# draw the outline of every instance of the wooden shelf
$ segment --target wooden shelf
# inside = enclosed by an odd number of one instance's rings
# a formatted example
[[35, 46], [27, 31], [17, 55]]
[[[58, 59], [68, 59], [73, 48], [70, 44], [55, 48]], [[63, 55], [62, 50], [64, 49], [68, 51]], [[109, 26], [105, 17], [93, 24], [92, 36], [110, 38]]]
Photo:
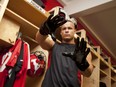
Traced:
[[108, 74], [106, 75], [110, 75], [110, 69], [106, 64], [105, 66], [104, 62], [100, 62], [100, 70], [104, 71], [104, 72]]
[[116, 80], [112, 78], [111, 79], [111, 87], [115, 87], [116, 85]]
[[101, 52], [100, 46], [92, 46], [92, 47], [99, 55]]
[[11, 18], [5, 15], [4, 15], [0, 23], [0, 46], [4, 47], [8, 47], [14, 45], [16, 41], [17, 36], [20, 29], [20, 24], [16, 22], [16, 21], [11, 19]]
[[116, 82], [116, 79], [115, 79], [111, 77], [111, 81], [114, 82]]
[[33, 39], [27, 36], [23, 35], [20, 37], [30, 45], [30, 50], [32, 50], [36, 47], [40, 45], [37, 43], [38, 42]]
[[115, 73], [116, 76], [116, 69], [115, 69], [111, 66], [110, 65], [111, 71], [111, 72]]
[[49, 15], [48, 11], [47, 13], [44, 9], [41, 9], [45, 11], [40, 11], [42, 10], [38, 9], [31, 4], [26, 0], [10, 0], [7, 7], [14, 12], [19, 15], [33, 24], [40, 27], [42, 23], [46, 20]]
[[112, 68], [111, 71], [111, 78], [115, 80], [113, 81], [116, 81], [116, 73]]
[[37, 32], [39, 28], [33, 24], [22, 17], [17, 14], [11, 10], [7, 8], [5, 11], [5, 15], [6, 15], [17, 21], [21, 26], [20, 27], [20, 33], [21, 31], [23, 35], [26, 35], [34, 39], [35, 39], [36, 32]]
[[93, 57], [91, 58], [99, 58], [99, 54], [92, 48], [94, 47], [92, 47], [88, 44], [87, 43], [87, 47], [89, 47], [91, 51]]
[[101, 57], [100, 58], [100, 63], [101, 69], [109, 68], [109, 66], [108, 62]]
[[104, 77], [108, 75], [107, 73], [100, 69], [100, 78]]
[[1, 0], [0, 3], [0, 23], [1, 21], [1, 20], [4, 14], [4, 12], [9, 0]]
[[80, 37], [86, 39], [86, 31], [83, 29], [79, 30], [75, 33]]

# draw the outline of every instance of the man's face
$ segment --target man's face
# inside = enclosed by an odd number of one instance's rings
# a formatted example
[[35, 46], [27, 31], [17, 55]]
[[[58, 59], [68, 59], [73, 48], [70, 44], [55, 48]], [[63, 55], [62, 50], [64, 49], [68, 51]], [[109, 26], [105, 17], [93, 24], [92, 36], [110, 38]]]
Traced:
[[62, 39], [62, 41], [69, 41], [73, 39], [74, 39], [74, 35], [76, 31], [76, 30], [73, 23], [69, 21], [67, 22], [63, 25], [61, 27], [61, 32], [60, 32]]

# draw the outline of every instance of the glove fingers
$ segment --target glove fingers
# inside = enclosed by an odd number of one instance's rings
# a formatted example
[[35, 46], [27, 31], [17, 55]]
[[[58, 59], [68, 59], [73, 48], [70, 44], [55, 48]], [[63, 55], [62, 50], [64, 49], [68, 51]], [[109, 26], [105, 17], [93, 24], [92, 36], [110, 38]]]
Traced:
[[60, 17], [61, 16], [57, 15], [53, 17], [52, 22], [55, 23]]
[[87, 43], [85, 40], [83, 43], [82, 50], [82, 52], [85, 52]]
[[65, 21], [63, 17], [58, 17], [57, 15], [57, 18], [53, 19], [52, 22], [54, 24], [52, 24], [54, 27], [55, 28], [50, 31], [54, 32], [55, 32], [55, 31], [57, 28], [65, 23], [66, 23], [66, 19]]
[[65, 18], [61, 16], [57, 17], [59, 18], [54, 19], [54, 23], [56, 26], [60, 24], [61, 22], [65, 20]]
[[75, 51], [78, 51], [79, 49], [79, 45], [80, 45], [79, 41], [79, 37], [77, 37], [76, 41], [75, 39], [76, 44], [76, 48]]
[[60, 16], [59, 16], [54, 20], [58, 22], [59, 22], [65, 19], [64, 17]]
[[82, 38], [80, 44], [80, 50], [82, 51], [83, 50], [84, 42], [84, 38]]
[[50, 15], [47, 20], [48, 21], [50, 21], [53, 16], [54, 15]]
[[89, 54], [90, 50], [90, 48], [87, 48], [87, 51], [86, 51], [84, 56], [82, 60], [82, 62], [85, 62], [88, 54]]
[[63, 20], [58, 23], [57, 28], [62, 25], [66, 23], [68, 21], [65, 20]]
[[65, 18], [59, 15], [56, 15], [52, 20], [52, 22], [55, 28], [57, 28], [63, 24], [67, 22], [66, 21]]
[[55, 20], [54, 21], [53, 23], [55, 27], [58, 27], [58, 23], [62, 22], [61, 21], [60, 18]]
[[86, 50], [85, 55], [86, 56], [89, 54], [90, 50], [90, 48], [87, 48], [87, 52]]

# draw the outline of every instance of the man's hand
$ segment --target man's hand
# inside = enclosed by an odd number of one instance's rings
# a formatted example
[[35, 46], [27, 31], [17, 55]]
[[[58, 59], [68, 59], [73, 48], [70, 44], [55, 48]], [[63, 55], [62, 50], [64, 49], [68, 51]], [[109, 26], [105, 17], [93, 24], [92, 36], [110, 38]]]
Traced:
[[73, 61], [74, 60], [77, 66], [81, 71], [85, 71], [89, 66], [89, 64], [86, 59], [88, 54], [89, 54], [90, 50], [90, 48], [87, 48], [86, 45], [87, 44], [84, 40], [84, 38], [80, 39], [82, 40], [80, 42], [78, 37], [76, 40], [76, 47], [74, 53], [71, 53], [63, 52], [63, 55], [66, 56], [70, 57]]
[[52, 35], [59, 26], [63, 25], [66, 21], [64, 17], [59, 15], [57, 15], [53, 17], [53, 15], [50, 15], [48, 18], [41, 27], [40, 30], [40, 34], [45, 35], [51, 34]]

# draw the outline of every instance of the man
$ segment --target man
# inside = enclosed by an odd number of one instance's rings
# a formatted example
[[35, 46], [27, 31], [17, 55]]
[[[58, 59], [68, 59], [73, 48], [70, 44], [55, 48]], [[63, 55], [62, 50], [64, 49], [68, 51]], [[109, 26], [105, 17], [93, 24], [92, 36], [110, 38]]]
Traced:
[[[79, 38], [75, 39], [74, 37], [74, 33], [75, 35], [77, 25], [75, 25], [72, 21], [68, 20], [65, 20], [65, 18], [63, 16], [57, 15], [54, 17], [51, 15], [44, 23], [40, 29], [37, 33], [36, 35], [36, 39], [42, 48], [47, 50], [52, 53], [51, 56], [51, 62], [50, 66], [47, 71], [44, 79], [42, 85], [42, 87], [80, 87], [80, 85], [77, 76], [77, 72], [79, 71], [85, 76], [89, 77], [91, 74], [93, 70], [93, 67], [91, 62], [91, 58], [90, 49], [88, 48], [86, 48], [86, 43], [84, 40], [84, 39], [79, 40]], [[60, 32], [61, 38], [62, 36], [61, 43], [58, 43], [54, 41], [47, 35], [54, 33], [57, 28], [61, 26]]]

